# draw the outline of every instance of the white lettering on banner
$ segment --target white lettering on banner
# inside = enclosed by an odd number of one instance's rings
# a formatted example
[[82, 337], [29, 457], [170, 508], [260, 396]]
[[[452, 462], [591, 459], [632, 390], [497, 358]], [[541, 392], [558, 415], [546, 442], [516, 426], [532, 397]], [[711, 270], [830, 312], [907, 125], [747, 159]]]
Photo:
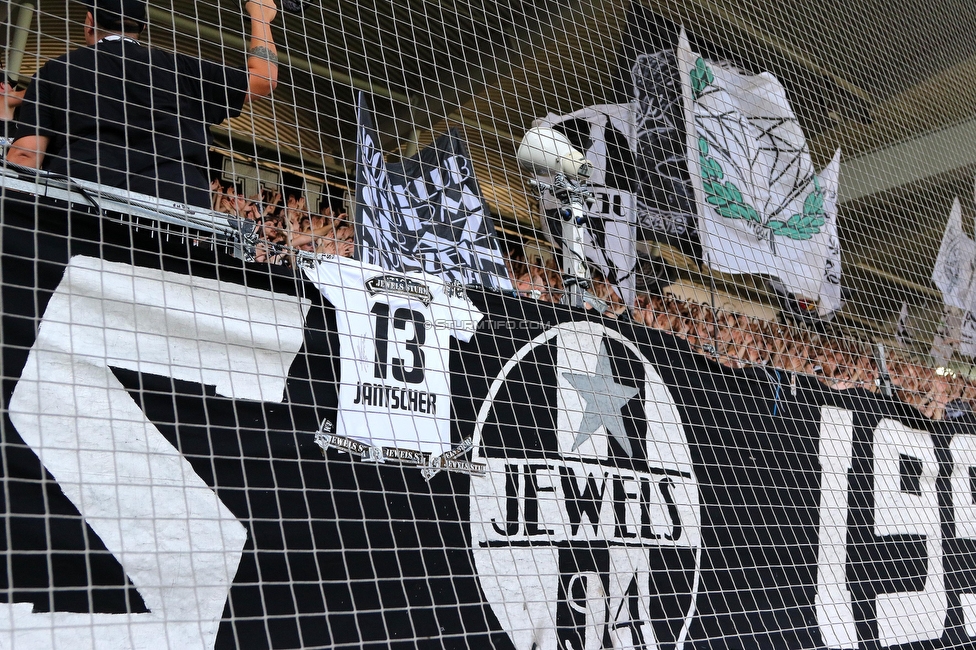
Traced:
[[973, 490], [976, 473], [976, 435], [955, 434], [949, 446], [953, 460], [953, 468], [951, 480], [956, 538], [976, 540], [976, 495]]
[[[956, 434], [952, 439], [949, 446], [952, 456], [951, 492], [955, 526], [955, 539], [970, 541], [971, 545], [976, 543], [976, 484], [976, 435]], [[964, 626], [967, 636], [976, 638], [976, 593], [970, 587], [969, 592], [959, 593]]]
[[[541, 462], [511, 463], [490, 459], [487, 464], [491, 470], [488, 480], [494, 483], [504, 515], [491, 519], [491, 527], [486, 527], [485, 547], [510, 547], [535, 540], [551, 545], [600, 540], [608, 547], [642, 547], [649, 542], [684, 546], [698, 543], [698, 538], [688, 539], [681, 518], [688, 515], [677, 505], [691, 502], [687, 477], [659, 467], [650, 472], [610, 472], [601, 464], [567, 462], [556, 464]], [[546, 521], [566, 522], [564, 526], [550, 529], [545, 525]]]
[[824, 646], [832, 650], [848, 650], [857, 648], [858, 642], [851, 595], [846, 584], [848, 494], [848, 477], [853, 451], [853, 415], [851, 411], [823, 406], [821, 414], [819, 457], [821, 468], [820, 512], [817, 589], [815, 601], [817, 618], [823, 639]]
[[451, 174], [453, 185], [460, 185], [469, 178], [472, 174], [468, 166], [468, 162], [466, 158], [456, 155], [445, 158], [444, 166]]
[[[956, 528], [955, 539], [968, 541], [971, 546], [976, 544], [976, 469], [976, 435], [956, 434], [949, 445], [952, 456], [952, 506]], [[959, 595], [959, 600], [962, 607], [962, 614], [967, 636], [976, 636], [976, 593], [970, 588]]]
[[119, 368], [215, 386], [218, 394], [239, 399], [281, 401], [290, 365], [302, 344], [307, 301], [228, 283], [84, 257], [74, 257], [50, 302], [10, 405], [10, 420], [137, 588], [150, 612], [141, 614], [32, 613], [30, 604], [0, 604], [0, 642], [10, 648], [181, 648], [213, 648], [225, 603], [248, 535], [244, 527], [137, 406], [110, 368]]
[[948, 605], [945, 587], [939, 505], [936, 484], [938, 468], [933, 439], [929, 433], [912, 429], [897, 421], [884, 418], [875, 429], [873, 449], [874, 472], [875, 534], [880, 541], [887, 537], [913, 536], [924, 540], [927, 561], [924, 587], [917, 591], [877, 594], [877, 615], [879, 642], [885, 647], [900, 644], [940, 638], [943, 633]]
[[[879, 643], [883, 647], [936, 639], [943, 635], [948, 610], [938, 489], [936, 484], [939, 468], [932, 434], [910, 428], [894, 420], [883, 418], [874, 431], [872, 441], [873, 514], [872, 547], [880, 548], [885, 545], [914, 545], [924, 549], [924, 576], [888, 575], [889, 568], [876, 559], [870, 560], [870, 570], [878, 572], [871, 582], [905, 583], [913, 579], [918, 589], [875, 594], [875, 613]], [[819, 459], [822, 470], [821, 483], [817, 594], [815, 598], [817, 619], [825, 647], [835, 650], [847, 650], [859, 647], [849, 576], [849, 472], [852, 466], [854, 425], [852, 412], [825, 406], [822, 411]], [[960, 484], [956, 469], [953, 478], [953, 498], [969, 494], [968, 483]], [[976, 462], [975, 447], [966, 449]], [[975, 511], [967, 514], [976, 523]]]

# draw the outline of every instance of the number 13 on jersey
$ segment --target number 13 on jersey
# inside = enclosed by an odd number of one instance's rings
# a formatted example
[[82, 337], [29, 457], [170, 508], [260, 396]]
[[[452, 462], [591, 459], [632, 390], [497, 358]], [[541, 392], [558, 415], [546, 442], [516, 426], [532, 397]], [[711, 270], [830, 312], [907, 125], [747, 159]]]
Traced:
[[394, 273], [376, 266], [341, 258], [329, 258], [304, 272], [335, 308], [341, 355], [339, 396], [338, 433], [374, 445], [398, 447], [439, 454], [450, 450], [450, 384], [448, 371], [451, 336], [467, 342], [482, 315], [463, 294], [441, 278], [423, 273]]
[[[394, 312], [392, 322], [393, 328], [397, 330], [405, 330], [408, 326], [412, 327], [413, 335], [405, 344], [406, 349], [412, 357], [410, 369], [406, 371], [404, 359], [398, 357], [392, 358], [392, 376], [397, 381], [412, 384], [419, 384], [424, 382], [425, 355], [423, 347], [426, 337], [427, 322], [423, 313], [412, 309], [401, 307]], [[387, 380], [389, 361], [390, 315], [390, 305], [378, 301], [370, 311], [376, 316], [374, 324], [376, 355], [374, 378]]]

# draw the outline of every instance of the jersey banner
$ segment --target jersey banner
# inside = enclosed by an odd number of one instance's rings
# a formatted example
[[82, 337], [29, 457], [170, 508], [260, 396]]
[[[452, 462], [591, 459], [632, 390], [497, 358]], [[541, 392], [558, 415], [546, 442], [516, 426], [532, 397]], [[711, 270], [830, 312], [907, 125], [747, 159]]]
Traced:
[[[323, 258], [312, 278], [237, 260], [185, 233], [166, 233], [8, 193], [2, 205], [3, 393], [3, 561], [0, 565], [0, 646], [12, 648], [477, 648], [557, 650], [611, 648], [976, 648], [976, 419], [930, 422], [905, 405], [861, 390], [834, 391], [813, 380], [768, 368], [731, 370], [715, 364], [669, 334], [535, 301], [400, 278], [360, 264]], [[425, 416], [430, 447], [402, 422]], [[440, 376], [445, 384], [414, 382], [418, 371]], [[390, 432], [373, 422], [398, 417]]]
[[[331, 256], [305, 270], [305, 274], [336, 308], [335, 316], [340, 340], [339, 435], [359, 438], [373, 446], [383, 442], [390, 446], [440, 454], [450, 450], [449, 337], [468, 342], [482, 316], [466, 297], [462, 286], [425, 273], [391, 273], [381, 267]], [[405, 343], [406, 359], [392, 355], [390, 348], [396, 345], [396, 329], [411, 332]], [[326, 423], [327, 433], [333, 430], [332, 423]]]

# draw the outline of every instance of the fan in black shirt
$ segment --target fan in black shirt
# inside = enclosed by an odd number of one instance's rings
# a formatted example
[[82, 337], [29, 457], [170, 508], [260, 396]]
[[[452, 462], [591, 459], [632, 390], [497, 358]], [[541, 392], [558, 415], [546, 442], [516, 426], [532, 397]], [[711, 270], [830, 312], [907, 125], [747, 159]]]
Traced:
[[14, 121], [24, 96], [24, 90], [18, 88], [9, 77], [4, 69], [0, 68], [0, 130], [0, 139], [0, 146], [6, 146], [12, 133]]
[[246, 70], [188, 56], [147, 48], [136, 40], [146, 25], [146, 0], [95, 0], [85, 19], [86, 46], [45, 63], [29, 86], [7, 156], [8, 161], [53, 172], [200, 207], [211, 206], [208, 172], [209, 126], [239, 115], [245, 101], [270, 94], [277, 82], [277, 56], [269, 25], [277, 13], [273, 0], [248, 0], [245, 8], [251, 19], [251, 39]]

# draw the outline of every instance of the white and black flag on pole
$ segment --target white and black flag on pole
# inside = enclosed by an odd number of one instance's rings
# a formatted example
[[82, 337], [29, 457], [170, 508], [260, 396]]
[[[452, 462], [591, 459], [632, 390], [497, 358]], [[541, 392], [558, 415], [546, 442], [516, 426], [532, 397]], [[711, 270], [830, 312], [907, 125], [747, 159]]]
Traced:
[[682, 93], [676, 58], [678, 25], [638, 0], [629, 2], [626, 28], [622, 34], [619, 49], [619, 79], [615, 84], [617, 101], [633, 101], [635, 109], [635, 188], [637, 223], [639, 240], [649, 240], [665, 243], [696, 259], [702, 257], [697, 231], [694, 192], [688, 170]]
[[453, 128], [411, 158], [395, 165], [385, 161], [365, 93], [359, 97], [358, 121], [355, 222], [357, 259], [397, 271], [423, 271], [465, 284], [477, 284], [492, 289], [507, 291], [513, 288], [495, 233], [494, 225], [480, 190], [464, 143]]
[[[586, 208], [587, 225], [584, 235], [584, 245], [587, 261], [603, 275], [627, 305], [632, 305], [636, 296], [635, 281], [637, 227], [635, 201], [635, 115], [633, 103], [591, 106], [563, 116], [551, 114], [540, 120], [538, 125], [552, 128], [564, 134], [577, 150], [581, 151], [594, 166], [588, 184], [593, 193], [593, 200]], [[543, 201], [543, 208], [547, 214], [546, 224], [549, 235], [558, 242], [561, 229], [555, 223], [558, 219], [556, 204]]]
[[395, 203], [391, 182], [381, 144], [375, 128], [372, 112], [365, 94], [360, 92], [357, 110], [357, 143], [355, 209], [355, 259], [392, 270], [420, 270], [420, 265], [416, 261], [402, 258], [407, 249], [406, 240], [401, 234], [404, 229], [402, 216]]

